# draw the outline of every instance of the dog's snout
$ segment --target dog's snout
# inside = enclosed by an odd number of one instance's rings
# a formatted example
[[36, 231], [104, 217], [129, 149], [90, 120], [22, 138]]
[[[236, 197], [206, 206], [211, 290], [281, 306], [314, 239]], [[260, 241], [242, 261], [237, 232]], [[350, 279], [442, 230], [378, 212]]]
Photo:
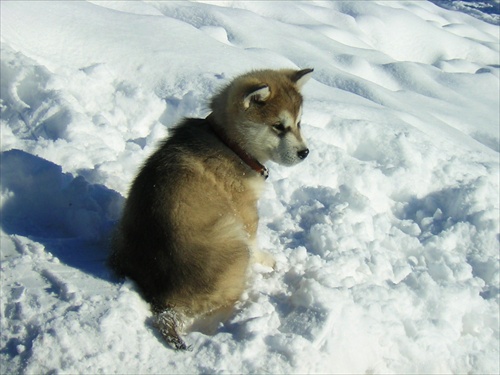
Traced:
[[304, 159], [308, 156], [309, 152], [309, 149], [306, 148], [306, 149], [297, 152], [299, 158], [303, 160]]

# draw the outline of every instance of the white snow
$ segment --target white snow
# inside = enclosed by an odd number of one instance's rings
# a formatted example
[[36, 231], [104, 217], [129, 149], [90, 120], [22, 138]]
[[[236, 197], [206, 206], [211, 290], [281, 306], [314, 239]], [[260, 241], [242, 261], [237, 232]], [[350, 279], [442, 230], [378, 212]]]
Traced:
[[[499, 373], [499, 238], [500, 27], [426, 2], [374, 1], [243, 2], [1, 1], [1, 301], [0, 365], [3, 373]], [[185, 336], [193, 351], [177, 352], [166, 346], [151, 325], [151, 313], [132, 282], [116, 280], [105, 266], [109, 236], [138, 167], [181, 117], [208, 115], [208, 98], [231, 78], [252, 68], [315, 68], [314, 78], [304, 87], [305, 104], [302, 125], [312, 153], [304, 163], [290, 169], [270, 163], [270, 177], [260, 204], [259, 244], [277, 259], [276, 271], [257, 266], [251, 271], [249, 287], [231, 317], [212, 335], [194, 331]]]

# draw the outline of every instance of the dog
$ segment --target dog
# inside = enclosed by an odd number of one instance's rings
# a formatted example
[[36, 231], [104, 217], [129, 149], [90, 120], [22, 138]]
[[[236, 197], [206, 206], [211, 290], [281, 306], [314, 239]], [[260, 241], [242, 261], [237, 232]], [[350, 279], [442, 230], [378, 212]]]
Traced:
[[247, 271], [251, 262], [261, 262], [272, 266], [274, 261], [270, 255], [259, 251], [256, 242], [258, 219], [257, 202], [268, 174], [265, 162], [272, 161], [289, 167], [304, 160], [310, 152], [301, 134], [302, 95], [301, 89], [311, 76], [313, 69], [294, 70], [293, 69], [251, 71], [236, 78], [213, 97], [210, 103], [211, 113], [206, 119], [187, 118], [172, 129], [168, 137], [143, 165], [132, 184], [113, 241], [109, 264], [118, 275], [130, 278], [136, 282], [145, 299], [152, 307], [154, 325], [166, 341], [176, 349], [188, 349], [181, 336], [185, 324], [190, 318], [206, 316], [236, 303], [245, 289]]

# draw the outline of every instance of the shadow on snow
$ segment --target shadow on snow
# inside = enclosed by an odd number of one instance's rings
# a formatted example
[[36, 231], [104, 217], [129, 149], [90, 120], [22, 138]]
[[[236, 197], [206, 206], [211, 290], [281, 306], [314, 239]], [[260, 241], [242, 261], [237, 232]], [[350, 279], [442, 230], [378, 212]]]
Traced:
[[74, 177], [68, 173], [62, 173], [62, 167], [41, 158], [19, 150], [12, 150], [1, 153], [0, 170], [3, 200], [0, 210], [0, 225], [6, 234], [24, 236], [40, 243], [63, 263], [99, 277], [109, 279], [110, 273], [105, 265], [108, 254], [109, 239], [114, 226], [120, 215], [124, 199], [120, 194], [101, 185], [90, 184], [82, 176]]

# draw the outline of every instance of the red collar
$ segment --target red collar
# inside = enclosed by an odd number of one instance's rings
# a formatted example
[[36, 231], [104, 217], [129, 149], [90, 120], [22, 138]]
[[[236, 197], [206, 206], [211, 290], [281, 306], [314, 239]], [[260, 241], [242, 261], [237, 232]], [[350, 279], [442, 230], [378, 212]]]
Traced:
[[214, 126], [215, 122], [213, 118], [213, 114], [210, 114], [206, 119], [209, 123], [212, 130], [217, 137], [230, 149], [246, 164], [253, 170], [258, 173], [266, 179], [268, 178], [269, 174], [268, 169], [257, 160], [250, 155], [237, 144], [231, 141], [222, 133]]

